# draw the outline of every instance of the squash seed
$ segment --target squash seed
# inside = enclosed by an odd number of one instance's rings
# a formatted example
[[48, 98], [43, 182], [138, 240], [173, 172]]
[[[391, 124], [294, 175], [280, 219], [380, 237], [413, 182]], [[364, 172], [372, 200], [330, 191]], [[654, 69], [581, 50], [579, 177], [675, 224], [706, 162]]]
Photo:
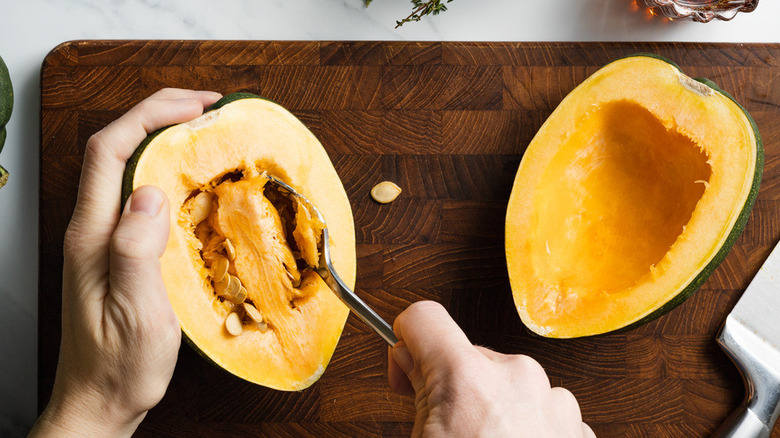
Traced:
[[226, 252], [228, 260], [232, 261], [234, 260], [236, 255], [235, 253], [235, 249], [233, 245], [230, 241], [230, 240], [226, 238], [223, 244], [223, 246]]
[[242, 303], [246, 300], [247, 296], [247, 291], [245, 287], [241, 286], [238, 293], [237, 294], [234, 298], [233, 301], [238, 304]]
[[224, 280], [228, 272], [229, 261], [225, 258], [219, 256], [214, 262], [212, 266], [213, 272], [213, 277], [215, 282], [220, 282]]
[[240, 318], [237, 312], [231, 312], [226, 318], [225, 323], [225, 327], [229, 334], [233, 336], [237, 336], [241, 334], [243, 330], [243, 326]]
[[389, 203], [396, 199], [400, 194], [402, 190], [399, 186], [394, 183], [390, 181], [383, 181], [373, 187], [370, 192], [371, 196], [376, 202], [384, 204]]
[[228, 276], [227, 276], [220, 281], [214, 283], [214, 288], [217, 295], [225, 297], [230, 281], [230, 277]]
[[242, 287], [240, 280], [236, 277], [232, 275], [228, 275], [228, 283], [226, 289], [225, 287], [224, 296], [232, 301], [235, 301], [239, 294]]
[[256, 307], [249, 303], [245, 302], [244, 301], [243, 306], [245, 313], [250, 319], [256, 323], [263, 323], [263, 318], [260, 312], [256, 308]]
[[190, 216], [193, 224], [199, 224], [211, 214], [213, 206], [213, 195], [208, 192], [200, 192], [189, 202], [191, 203], [190, 210]]
[[266, 333], [268, 330], [268, 324], [265, 322], [261, 322], [256, 324], [261, 333]]

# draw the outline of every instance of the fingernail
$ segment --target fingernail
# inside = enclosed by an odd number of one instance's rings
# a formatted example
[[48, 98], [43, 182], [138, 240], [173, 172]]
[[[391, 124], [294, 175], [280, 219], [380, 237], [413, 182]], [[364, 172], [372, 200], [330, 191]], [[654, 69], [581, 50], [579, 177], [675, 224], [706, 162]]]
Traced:
[[397, 346], [392, 349], [391, 353], [394, 361], [398, 364], [403, 371], [408, 375], [413, 371], [414, 367], [414, 361], [410, 353], [407, 348], [401, 346]]
[[150, 216], [155, 216], [160, 212], [164, 199], [162, 192], [158, 189], [148, 186], [142, 186], [134, 191], [131, 196], [130, 205], [130, 212], [139, 213]]

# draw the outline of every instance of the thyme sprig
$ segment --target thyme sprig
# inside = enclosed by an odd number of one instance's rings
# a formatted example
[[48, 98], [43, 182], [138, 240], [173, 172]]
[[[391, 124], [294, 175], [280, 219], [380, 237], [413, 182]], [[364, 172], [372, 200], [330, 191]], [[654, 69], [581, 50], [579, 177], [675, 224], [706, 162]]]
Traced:
[[[436, 15], [447, 10], [445, 3], [449, 3], [454, 0], [411, 0], [413, 7], [412, 13], [401, 20], [396, 21], [396, 28], [401, 27], [404, 23], [420, 21], [424, 16], [431, 15]], [[373, 0], [364, 0], [365, 6], [368, 6]]]

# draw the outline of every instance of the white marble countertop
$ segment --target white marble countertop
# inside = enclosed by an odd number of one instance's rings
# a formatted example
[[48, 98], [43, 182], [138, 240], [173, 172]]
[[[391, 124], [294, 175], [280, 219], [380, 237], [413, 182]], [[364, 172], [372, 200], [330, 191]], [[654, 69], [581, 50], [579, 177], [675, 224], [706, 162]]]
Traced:
[[738, 15], [734, 21], [704, 24], [689, 22], [670, 22], [650, 17], [630, 0], [456, 0], [449, 5], [450, 10], [442, 15], [394, 29], [395, 20], [407, 15], [411, 9], [409, 0], [375, 0], [369, 8], [363, 7], [362, 0], [110, 0], [33, 0], [13, 1], [0, 1], [0, 53], [9, 67], [16, 94], [15, 110], [7, 128], [9, 134], [0, 162], [11, 174], [8, 185], [0, 191], [0, 436], [23, 436], [34, 421], [36, 412], [37, 372], [37, 319], [39, 144], [39, 74], [41, 62], [48, 51], [63, 41], [78, 39], [281, 39], [304, 40], [439, 40], [522, 41], [696, 41], [719, 42], [780, 42], [780, 1], [764, 0], [754, 13]]

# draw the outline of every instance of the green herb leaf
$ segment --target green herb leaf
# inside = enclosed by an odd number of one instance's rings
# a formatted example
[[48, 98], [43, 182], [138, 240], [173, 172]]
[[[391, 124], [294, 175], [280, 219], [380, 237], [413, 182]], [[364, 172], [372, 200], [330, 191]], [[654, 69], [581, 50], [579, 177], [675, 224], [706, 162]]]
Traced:
[[[401, 27], [404, 23], [420, 21], [424, 16], [431, 15], [436, 15], [447, 10], [445, 3], [449, 3], [454, 0], [411, 0], [413, 7], [412, 13], [404, 19], [396, 21], [396, 28]], [[373, 1], [371, 0], [363, 0], [366, 7]]]

